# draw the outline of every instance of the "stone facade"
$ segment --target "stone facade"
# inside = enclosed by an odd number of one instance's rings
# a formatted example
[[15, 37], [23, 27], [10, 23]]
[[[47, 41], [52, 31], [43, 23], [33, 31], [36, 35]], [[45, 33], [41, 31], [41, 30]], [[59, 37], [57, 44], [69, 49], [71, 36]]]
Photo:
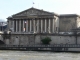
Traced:
[[12, 30], [12, 33], [16, 33], [14, 32], [19, 33], [25, 32], [26, 34], [31, 33], [51, 33], [66, 32], [71, 32], [71, 29], [75, 29], [80, 27], [80, 16], [75, 14], [71, 14], [57, 15], [57, 14], [45, 11], [34, 8], [31, 8], [29, 9], [13, 15], [12, 16], [7, 18], [8, 20], [8, 30]]
[[[42, 44], [41, 39], [45, 38], [46, 37], [52, 38], [50, 39], [53, 40], [49, 43], [52, 44], [76, 44], [76, 37], [72, 35], [68, 35], [64, 36], [65, 35], [60, 35], [46, 34], [40, 34], [42, 35], [38, 34], [26, 34], [22, 35], [24, 34], [18, 34], [20, 35], [16, 34], [13, 35], [12, 33], [10, 41], [9, 39], [7, 39], [5, 40], [5, 44], [14, 45], [30, 45], [39, 44], [37, 45]], [[80, 44], [80, 36], [77, 36], [77, 44]]]
[[58, 32], [59, 26], [59, 19], [57, 14], [48, 12], [41, 10], [33, 8], [29, 8], [31, 9], [26, 10], [14, 15], [11, 16], [13, 17], [9, 17], [7, 18], [8, 20], [8, 30], [12, 30], [12, 33], [16, 33], [14, 32], [20, 33], [25, 32], [26, 34], [31, 33], [53, 33]]
[[59, 19], [60, 19], [59, 22], [59, 32], [71, 32], [73, 28], [74, 29], [79, 28], [80, 26], [80, 17], [78, 15], [72, 14], [74, 15], [61, 15]]

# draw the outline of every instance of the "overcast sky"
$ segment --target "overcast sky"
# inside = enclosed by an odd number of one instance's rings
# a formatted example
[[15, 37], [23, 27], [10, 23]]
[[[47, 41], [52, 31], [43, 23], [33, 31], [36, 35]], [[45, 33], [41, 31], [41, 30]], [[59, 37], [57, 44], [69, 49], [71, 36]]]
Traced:
[[[0, 19], [6, 20], [7, 17], [22, 11], [32, 7], [32, 6], [36, 8], [45, 10], [46, 11], [54, 12], [58, 14], [79, 14], [80, 16], [80, 0], [0, 0]], [[33, 3], [34, 1], [34, 5]]]

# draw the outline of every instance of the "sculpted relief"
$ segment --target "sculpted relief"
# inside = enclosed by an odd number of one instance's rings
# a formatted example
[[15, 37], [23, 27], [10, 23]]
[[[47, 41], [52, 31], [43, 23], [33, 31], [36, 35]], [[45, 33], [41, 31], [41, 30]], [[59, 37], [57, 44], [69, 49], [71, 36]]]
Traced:
[[29, 10], [28, 12], [27, 10], [27, 15], [32, 15], [30, 16], [34, 15], [37, 15], [39, 13], [37, 11], [33, 10]]

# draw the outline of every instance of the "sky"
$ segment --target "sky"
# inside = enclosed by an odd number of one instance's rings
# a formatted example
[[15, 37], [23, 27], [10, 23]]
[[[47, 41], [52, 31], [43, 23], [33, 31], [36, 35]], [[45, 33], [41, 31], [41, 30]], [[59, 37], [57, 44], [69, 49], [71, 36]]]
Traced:
[[[32, 7], [39, 9], [42, 9], [46, 11], [53, 12], [59, 14], [76, 14], [80, 15], [80, 0], [0, 0], [0, 19], [5, 20], [3, 21], [7, 21], [7, 19], [6, 18], [10, 16], [19, 12], [23, 11]], [[34, 3], [34, 4], [33, 5], [33, 3]]]

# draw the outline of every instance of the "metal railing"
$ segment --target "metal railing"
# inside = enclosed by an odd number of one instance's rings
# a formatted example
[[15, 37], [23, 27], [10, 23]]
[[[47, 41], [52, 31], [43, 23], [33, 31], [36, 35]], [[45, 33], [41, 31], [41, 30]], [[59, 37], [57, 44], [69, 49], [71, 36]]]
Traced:
[[80, 48], [80, 44], [75, 45], [77, 44], [55, 44], [53, 45], [0, 45], [0, 48], [4, 47], [5, 49], [5, 47], [18, 48], [22, 48], [33, 47], [46, 48], [53, 48], [57, 47], [60, 48], [58, 47], [67, 48]]

